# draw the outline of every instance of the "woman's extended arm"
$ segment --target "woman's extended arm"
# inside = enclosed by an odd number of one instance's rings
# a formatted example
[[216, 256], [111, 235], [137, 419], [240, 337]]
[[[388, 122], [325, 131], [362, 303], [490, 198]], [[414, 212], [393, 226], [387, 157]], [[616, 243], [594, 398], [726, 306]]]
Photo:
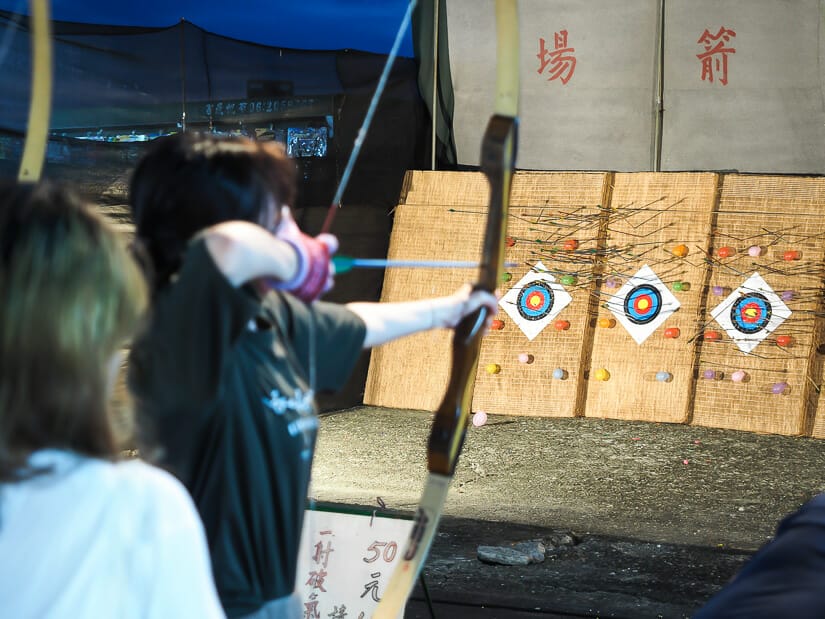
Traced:
[[454, 328], [462, 318], [482, 307], [488, 307], [487, 326], [489, 326], [492, 316], [497, 312], [497, 301], [494, 295], [485, 291], [473, 291], [469, 285], [465, 285], [449, 296], [402, 302], [385, 302], [381, 303], [357, 302], [347, 304], [348, 308], [356, 314], [365, 322], [367, 329], [364, 345], [365, 349], [380, 345], [411, 334], [437, 328]]

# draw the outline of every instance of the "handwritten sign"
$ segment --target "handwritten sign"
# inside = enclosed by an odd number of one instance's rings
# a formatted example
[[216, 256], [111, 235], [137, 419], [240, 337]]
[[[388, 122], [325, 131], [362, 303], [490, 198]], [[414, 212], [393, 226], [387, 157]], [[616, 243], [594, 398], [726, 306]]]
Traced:
[[[392, 574], [399, 561], [413, 524], [412, 520], [371, 514], [344, 513], [331, 511], [307, 510], [305, 516], [298, 564], [296, 588], [302, 598], [304, 619], [317, 619], [329, 617], [336, 619], [363, 619], [371, 617]], [[403, 610], [397, 616], [403, 618]]]

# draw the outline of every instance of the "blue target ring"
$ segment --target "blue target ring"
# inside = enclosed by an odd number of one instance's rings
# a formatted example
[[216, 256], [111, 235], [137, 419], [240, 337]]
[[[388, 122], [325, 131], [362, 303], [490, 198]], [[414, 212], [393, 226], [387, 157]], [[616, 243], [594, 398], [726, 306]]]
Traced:
[[652, 322], [660, 313], [662, 306], [662, 300], [660, 291], [654, 286], [649, 284], [643, 284], [635, 287], [625, 296], [624, 303], [624, 311], [627, 318], [634, 324], [643, 325]]
[[552, 288], [546, 282], [536, 281], [524, 287], [519, 293], [517, 301], [517, 307], [520, 315], [527, 320], [534, 321], [541, 320], [551, 313], [555, 300]]
[[765, 329], [771, 319], [772, 311], [772, 305], [765, 296], [759, 293], [749, 293], [744, 295], [735, 301], [731, 308], [730, 316], [732, 324], [736, 330], [746, 334], [753, 334]]

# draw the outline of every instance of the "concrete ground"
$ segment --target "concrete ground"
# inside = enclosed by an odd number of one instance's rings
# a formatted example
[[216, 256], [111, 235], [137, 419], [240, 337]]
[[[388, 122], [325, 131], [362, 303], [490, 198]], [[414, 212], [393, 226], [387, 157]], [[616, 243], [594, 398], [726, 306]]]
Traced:
[[[688, 617], [729, 580], [754, 551], [771, 538], [778, 520], [825, 487], [825, 441], [676, 425], [582, 418], [564, 419], [492, 416], [484, 426], [470, 428], [445, 508], [445, 514], [423, 576], [439, 617], [581, 616], [586, 617]], [[425, 412], [365, 407], [323, 414], [311, 494], [318, 500], [412, 514], [418, 502], [425, 475], [425, 447], [432, 416]], [[484, 564], [476, 558], [478, 545], [501, 545], [533, 539], [544, 540], [548, 553], [545, 562], [521, 567]], [[407, 609], [407, 617], [430, 617], [420, 585]], [[574, 545], [554, 545], [561, 533], [573, 534]]]

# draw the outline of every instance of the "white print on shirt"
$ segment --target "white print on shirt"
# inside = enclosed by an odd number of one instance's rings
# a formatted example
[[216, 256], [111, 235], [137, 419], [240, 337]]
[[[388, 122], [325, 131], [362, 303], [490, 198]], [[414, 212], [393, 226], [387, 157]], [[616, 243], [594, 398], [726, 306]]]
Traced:
[[312, 437], [319, 424], [314, 412], [314, 390], [304, 392], [300, 389], [296, 389], [294, 396], [288, 397], [281, 394], [277, 389], [273, 389], [268, 398], [263, 398], [264, 405], [277, 415], [283, 415], [289, 412], [295, 412], [299, 416], [290, 420], [286, 427], [291, 437], [302, 435], [304, 448], [301, 453], [302, 459], [307, 460], [311, 458]]
[[282, 396], [277, 389], [273, 389], [270, 393], [269, 398], [264, 398], [263, 402], [270, 409], [277, 414], [282, 414], [289, 410], [292, 410], [304, 415], [311, 413], [313, 409], [314, 393], [312, 389], [305, 393], [300, 389], [296, 389], [294, 396], [290, 397]]

